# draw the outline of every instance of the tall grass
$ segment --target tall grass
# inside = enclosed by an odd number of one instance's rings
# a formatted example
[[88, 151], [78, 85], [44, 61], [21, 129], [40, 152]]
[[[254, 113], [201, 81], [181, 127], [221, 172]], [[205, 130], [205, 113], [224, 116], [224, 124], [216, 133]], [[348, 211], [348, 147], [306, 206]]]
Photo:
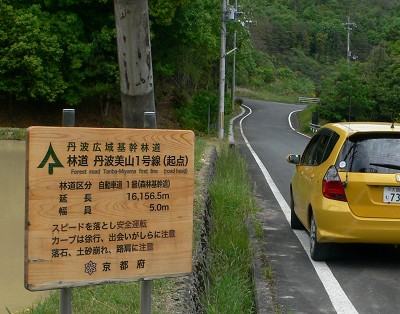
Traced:
[[254, 313], [254, 298], [251, 273], [251, 267], [252, 255], [246, 221], [247, 217], [255, 210], [255, 206], [252, 195], [251, 186], [248, 177], [246, 164], [235, 149], [223, 146], [217, 164], [216, 175], [210, 189], [212, 225], [209, 238], [211, 255], [210, 260], [210, 279], [206, 293], [205, 306], [207, 313]]
[[[110, 313], [120, 314], [121, 313], [139, 313], [140, 305], [140, 282], [109, 284], [77, 288], [73, 289], [72, 305], [73, 313], [97, 314]], [[152, 281], [152, 313], [159, 314], [168, 313], [167, 306], [164, 301], [171, 292], [174, 287], [173, 279], [160, 279]], [[51, 314], [58, 313], [59, 309], [59, 292], [57, 290], [51, 293], [50, 297], [25, 313], [42, 314]]]
[[299, 122], [300, 126], [300, 132], [307, 134], [312, 134], [311, 130], [310, 129], [309, 124], [312, 120], [312, 112], [315, 110], [316, 106], [315, 104], [310, 104], [304, 109], [306, 110], [301, 111], [298, 115]]

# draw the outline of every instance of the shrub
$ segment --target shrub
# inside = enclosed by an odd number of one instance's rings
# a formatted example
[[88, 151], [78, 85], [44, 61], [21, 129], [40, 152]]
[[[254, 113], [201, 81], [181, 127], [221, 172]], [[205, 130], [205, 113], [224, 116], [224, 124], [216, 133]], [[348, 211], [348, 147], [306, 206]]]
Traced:
[[218, 100], [217, 95], [208, 91], [204, 90], [200, 90], [188, 103], [177, 110], [177, 117], [179, 121], [184, 128], [190, 129], [197, 133], [203, 134], [208, 132], [210, 126], [216, 123], [216, 120], [218, 116]]

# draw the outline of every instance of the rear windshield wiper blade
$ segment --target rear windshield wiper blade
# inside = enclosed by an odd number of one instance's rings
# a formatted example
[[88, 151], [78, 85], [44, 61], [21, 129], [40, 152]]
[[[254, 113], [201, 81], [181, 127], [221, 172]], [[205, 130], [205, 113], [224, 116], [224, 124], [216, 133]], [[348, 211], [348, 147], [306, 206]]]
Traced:
[[369, 165], [382, 167], [390, 169], [400, 170], [400, 166], [398, 165], [393, 164], [381, 163], [369, 163], [371, 164]]

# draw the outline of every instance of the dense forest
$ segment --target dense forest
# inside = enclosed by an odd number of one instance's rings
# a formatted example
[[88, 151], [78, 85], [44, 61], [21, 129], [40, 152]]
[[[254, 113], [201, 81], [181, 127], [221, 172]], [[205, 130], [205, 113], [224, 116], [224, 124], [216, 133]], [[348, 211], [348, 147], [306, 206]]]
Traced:
[[[239, 0], [240, 9], [236, 21], [228, 23], [227, 49], [232, 49], [233, 33], [237, 32], [237, 46], [236, 81], [238, 85], [257, 90], [266, 90], [298, 96], [316, 96], [322, 99], [317, 111], [327, 120], [399, 120], [400, 104], [400, 0]], [[10, 117], [19, 112], [37, 107], [42, 111], [59, 106], [73, 106], [82, 108], [91, 104], [104, 118], [104, 126], [115, 126], [119, 121], [107, 121], [112, 105], [119, 106], [119, 82], [113, 0], [0, 0], [0, 107], [2, 112]], [[220, 51], [221, 0], [149, 0], [156, 104], [156, 111], [168, 106], [172, 108], [177, 121], [184, 127], [191, 128], [201, 133], [207, 130], [208, 111], [211, 106], [212, 119], [216, 119], [218, 107], [217, 95]], [[351, 57], [347, 58], [347, 21], [357, 24], [349, 29]], [[227, 83], [231, 72], [231, 56], [227, 56]]]

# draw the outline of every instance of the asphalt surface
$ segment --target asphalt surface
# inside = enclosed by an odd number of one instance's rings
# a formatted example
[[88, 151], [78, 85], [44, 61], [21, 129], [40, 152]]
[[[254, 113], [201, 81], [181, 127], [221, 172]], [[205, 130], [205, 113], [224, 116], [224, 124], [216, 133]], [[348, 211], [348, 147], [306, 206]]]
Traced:
[[[294, 113], [289, 122], [289, 114], [305, 107], [297, 105], [273, 103], [256, 100], [244, 99], [245, 113], [234, 121], [235, 144], [247, 160], [251, 179], [255, 187], [256, 199], [260, 208], [259, 219], [263, 226], [264, 238], [255, 245], [256, 255], [254, 265], [256, 283], [258, 313], [274, 313], [278, 310], [285, 313], [400, 313], [400, 303], [397, 298], [400, 291], [400, 253], [393, 247], [365, 245], [340, 245], [336, 258], [326, 263], [311, 261], [308, 254], [308, 234], [304, 231], [293, 231], [289, 224], [289, 183], [294, 171], [294, 166], [286, 163], [286, 156], [290, 153], [302, 153], [309, 139], [293, 130], [289, 125], [295, 125]], [[265, 280], [264, 268], [272, 268], [272, 280]]]

